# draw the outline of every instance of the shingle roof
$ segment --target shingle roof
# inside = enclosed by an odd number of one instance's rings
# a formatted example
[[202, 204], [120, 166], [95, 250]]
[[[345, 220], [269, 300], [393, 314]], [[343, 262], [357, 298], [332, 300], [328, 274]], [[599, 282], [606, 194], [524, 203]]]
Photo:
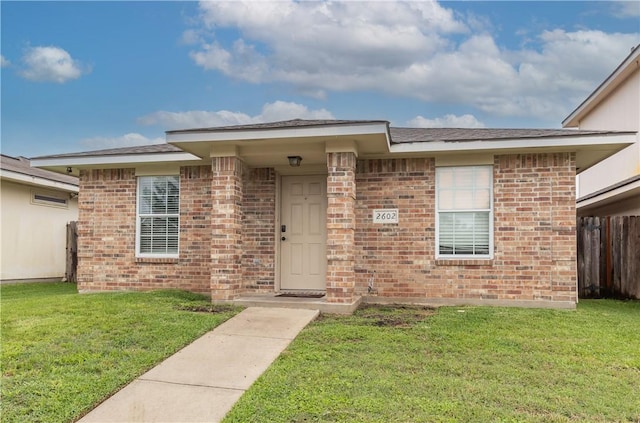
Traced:
[[35, 159], [48, 159], [65, 158], [80, 157], [103, 156], [131, 155], [144, 154], [185, 152], [181, 149], [168, 143], [163, 143], [161, 144], [157, 144], [131, 147], [127, 147], [107, 149], [82, 152], [35, 157]]
[[[505, 139], [535, 138], [550, 137], [579, 136], [611, 133], [611, 131], [580, 131], [568, 129], [502, 129], [480, 128], [399, 128], [389, 127], [392, 143], [446, 141], [460, 142], [465, 141], [476, 141], [480, 140], [487, 141]], [[283, 121], [219, 127], [201, 128], [171, 131], [166, 133], [202, 132], [258, 130], [327, 126], [381, 123], [389, 124], [383, 120], [311, 120], [296, 119]]]
[[[615, 131], [595, 131], [564, 129], [501, 129], [479, 128], [398, 128], [390, 127], [391, 143], [438, 142], [492, 141], [510, 139], [525, 139], [598, 135], [620, 133]], [[219, 127], [190, 129], [186, 130], [167, 131], [168, 134], [175, 133], [226, 132], [249, 130], [263, 130], [344, 125], [353, 125], [377, 123], [389, 124], [383, 120], [308, 120], [294, 119], [296, 120]], [[37, 159], [47, 159], [70, 158], [98, 156], [139, 155], [185, 152], [181, 149], [171, 144], [164, 143], [152, 145], [119, 148], [37, 157]]]
[[16, 158], [2, 154], [0, 157], [0, 168], [4, 170], [25, 175], [68, 184], [78, 186], [78, 178], [73, 176], [65, 175], [37, 168], [30, 167], [30, 160], [23, 157]]
[[350, 125], [376, 123], [388, 123], [387, 121], [381, 120], [314, 120], [295, 119], [291, 120], [240, 125], [200, 128], [180, 130], [175, 130], [167, 131], [167, 133], [179, 133], [202, 132], [218, 132], [243, 130], [266, 129], [274, 129], [323, 126]]
[[439, 141], [450, 142], [481, 141], [491, 141], [509, 139], [523, 139], [578, 136], [611, 134], [617, 131], [597, 131], [562, 129], [503, 129], [481, 128], [392, 128], [390, 130], [392, 143], [433, 142]]

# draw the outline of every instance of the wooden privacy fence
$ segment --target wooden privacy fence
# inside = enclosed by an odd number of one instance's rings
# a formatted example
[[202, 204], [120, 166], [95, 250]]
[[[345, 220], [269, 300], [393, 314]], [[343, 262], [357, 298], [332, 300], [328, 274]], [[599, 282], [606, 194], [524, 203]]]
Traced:
[[78, 240], [77, 222], [73, 221], [67, 224], [66, 251], [66, 264], [65, 277], [64, 281], [69, 282], [77, 282], [77, 265], [78, 261], [77, 252], [77, 238]]
[[578, 217], [577, 228], [578, 258], [578, 292], [579, 298], [599, 298], [606, 297], [611, 298], [640, 299], [640, 216], [609, 216], [605, 217]]

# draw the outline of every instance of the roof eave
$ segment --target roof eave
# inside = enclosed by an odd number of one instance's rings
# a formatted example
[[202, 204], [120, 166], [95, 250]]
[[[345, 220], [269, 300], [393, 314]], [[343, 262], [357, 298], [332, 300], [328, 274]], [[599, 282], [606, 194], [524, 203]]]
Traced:
[[[360, 122], [303, 126], [287, 126], [272, 128], [235, 128], [231, 130], [209, 130], [177, 131], [167, 132], [166, 138], [168, 143], [200, 157], [206, 158], [218, 155], [236, 154], [256, 166], [269, 167], [286, 158], [288, 154], [307, 152], [303, 155], [309, 164], [319, 164], [325, 156], [317, 151], [319, 147], [324, 152], [329, 144], [345, 142], [352, 144], [359, 144], [360, 148], [377, 150], [388, 152], [390, 135], [387, 121]], [[257, 151], [264, 151], [266, 155], [254, 156]], [[250, 150], [253, 158], [247, 157]]]
[[163, 164], [178, 163], [199, 162], [203, 159], [188, 152], [166, 152], [164, 153], [132, 154], [114, 155], [78, 156], [52, 158], [35, 158], [31, 160], [31, 166], [48, 170], [63, 174], [68, 173], [67, 168], [71, 168], [75, 175], [78, 168], [102, 168], [133, 166], [143, 164]]
[[576, 202], [576, 208], [581, 211], [598, 208], [621, 201], [627, 198], [640, 196], [640, 179], [636, 176], [628, 181], [611, 186], [599, 191], [577, 199]]
[[462, 141], [438, 141], [422, 143], [418, 142], [394, 144], [390, 145], [390, 154], [430, 154], [437, 155], [444, 154], [475, 153], [480, 152], [493, 153], [550, 152], [573, 151], [584, 154], [577, 158], [577, 169], [579, 173], [637, 141], [638, 134], [634, 132], [602, 134], [584, 136], [558, 137], [527, 139], [509, 139], [488, 141], [484, 140]]
[[17, 172], [9, 171], [5, 169], [0, 169], [0, 179], [9, 181], [38, 187], [51, 188], [69, 192], [78, 192], [79, 188], [77, 184], [72, 184], [54, 180], [21, 173]]
[[423, 142], [415, 142], [393, 143], [390, 147], [392, 152], [451, 152], [502, 149], [538, 148], [551, 147], [562, 147], [604, 145], [608, 145], [621, 143], [627, 145], [635, 143], [637, 133], [629, 131], [628, 132], [606, 133], [578, 136], [547, 137], [531, 138], [517, 138], [494, 140], [437, 141]]
[[362, 123], [313, 125], [309, 126], [272, 128], [219, 130], [211, 129], [166, 131], [166, 139], [169, 144], [182, 145], [186, 143], [207, 141], [214, 142], [221, 142], [255, 140], [271, 139], [302, 138], [324, 136], [328, 137], [382, 133], [388, 134], [388, 123], [383, 121]]

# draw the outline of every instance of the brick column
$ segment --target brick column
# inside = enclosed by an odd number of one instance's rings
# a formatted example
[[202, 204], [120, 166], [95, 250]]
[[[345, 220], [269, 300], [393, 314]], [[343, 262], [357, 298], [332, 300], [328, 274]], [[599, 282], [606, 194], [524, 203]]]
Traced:
[[241, 266], [242, 252], [242, 210], [241, 206], [243, 194], [242, 175], [243, 163], [236, 157], [213, 157], [212, 162], [212, 175], [211, 196], [212, 200], [211, 215], [211, 280], [210, 285], [212, 301], [219, 300], [232, 300], [240, 293], [242, 282], [242, 270]]
[[356, 155], [351, 152], [338, 152], [334, 153], [327, 153], [328, 176], [327, 183], [328, 206], [327, 211], [327, 301], [337, 303], [350, 303], [354, 302], [355, 280], [355, 205], [356, 190], [355, 177]]
[[552, 244], [553, 272], [551, 286], [554, 301], [568, 301], [575, 304], [578, 300], [577, 295], [577, 261], [575, 187], [576, 157], [575, 153], [557, 153], [549, 155], [550, 166], [553, 166], [554, 177], [550, 179], [553, 185], [551, 189], [552, 195], [551, 200], [553, 205], [551, 215]]

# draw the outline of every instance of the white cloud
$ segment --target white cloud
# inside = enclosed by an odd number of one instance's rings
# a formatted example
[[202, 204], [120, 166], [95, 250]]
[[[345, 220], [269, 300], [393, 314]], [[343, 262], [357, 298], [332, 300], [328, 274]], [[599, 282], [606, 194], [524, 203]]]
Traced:
[[41, 82], [50, 82], [63, 83], [78, 78], [84, 73], [88, 73], [91, 69], [86, 68], [79, 62], [73, 59], [69, 53], [63, 49], [53, 46], [28, 47], [22, 58], [24, 69], [19, 73], [25, 78], [29, 80]]
[[[450, 104], [461, 104], [496, 116], [524, 116], [558, 122], [601, 82], [628, 53], [630, 47], [638, 43], [638, 34], [608, 33], [592, 30], [570, 32], [560, 29], [526, 34], [528, 48], [511, 50], [499, 45], [491, 34], [495, 26], [485, 17], [471, 14], [464, 17], [436, 2], [355, 2], [301, 2], [289, 1], [267, 2], [241, 1], [227, 2], [205, 1], [200, 3], [199, 27], [186, 31], [185, 38], [199, 42], [189, 55], [198, 66], [238, 79], [254, 83], [270, 82], [292, 84], [300, 93], [317, 98], [325, 98], [327, 92], [377, 91], [392, 95]], [[239, 35], [236, 40], [218, 37], [216, 31], [233, 28]]]
[[523, 50], [512, 55], [518, 70], [514, 100], [509, 107], [513, 110], [505, 110], [511, 114], [518, 110], [524, 116], [528, 110], [535, 116], [556, 116], [561, 120], [604, 80], [629, 53], [629, 47], [637, 44], [637, 34], [606, 33], [599, 31], [583, 31], [567, 32], [562, 30], [544, 31], [539, 37], [542, 44], [541, 51]]
[[616, 1], [612, 2], [613, 15], [619, 18], [636, 18], [640, 17], [640, 2], [633, 0], [624, 0], [622, 1]]
[[129, 147], [165, 143], [165, 138], [157, 138], [151, 139], [137, 133], [128, 133], [118, 137], [94, 137], [83, 139], [80, 141], [82, 145], [92, 148], [97, 149], [110, 148]]
[[0, 55], [0, 67], [5, 68], [3, 67], [7, 67], [11, 65], [11, 62], [2, 55]]
[[201, 37], [197, 30], [193, 29], [189, 29], [189, 30], [184, 31], [180, 40], [183, 44], [188, 45], [193, 45], [197, 44], [202, 41]]
[[294, 119], [334, 119], [333, 114], [325, 109], [309, 110], [306, 106], [291, 102], [278, 101], [264, 105], [260, 114], [253, 116], [243, 113], [224, 110], [218, 111], [190, 111], [180, 112], [158, 111], [142, 117], [137, 120], [139, 124], [148, 125], [159, 125], [168, 129], [186, 129], [249, 124]]
[[202, 44], [202, 51], [191, 52], [190, 56], [196, 64], [208, 70], [218, 70], [225, 74], [235, 76], [233, 77], [256, 83], [261, 82], [267, 72], [267, 66], [263, 57], [255, 50], [254, 46], [248, 45], [242, 40], [236, 40], [233, 44], [231, 53], [215, 43], [207, 44]]
[[277, 101], [272, 103], [268, 103], [263, 106], [261, 114], [253, 118], [260, 122], [267, 122], [294, 119], [335, 119], [332, 113], [325, 109], [309, 110], [306, 106], [291, 102]]
[[[238, 28], [243, 36], [228, 46], [222, 46], [212, 33], [211, 42], [203, 43], [200, 49], [191, 53], [192, 60], [204, 68], [218, 70], [230, 76], [254, 82], [285, 80], [310, 85], [331, 85], [334, 74], [343, 75], [347, 69], [354, 76], [368, 73], [372, 67], [400, 68], [411, 63], [414, 56], [435, 51], [447, 43], [438, 33], [465, 32], [466, 27], [454, 18], [453, 13], [434, 2], [373, 2], [365, 4], [358, 2], [218, 2], [205, 1], [200, 3], [201, 21], [204, 27], [213, 30], [225, 27]], [[265, 54], [259, 46], [265, 46], [269, 53]]]
[[409, 127], [432, 128], [484, 128], [485, 124], [478, 120], [473, 115], [467, 114], [459, 116], [451, 114], [444, 115], [446, 116], [429, 119], [419, 115], [407, 122]]
[[192, 111], [179, 112], [161, 111], [157, 111], [141, 117], [137, 119], [138, 123], [144, 125], [158, 125], [168, 129], [184, 129], [214, 127], [219, 126], [237, 125], [251, 123], [251, 117], [243, 113], [224, 111], [206, 111], [194, 110]]

